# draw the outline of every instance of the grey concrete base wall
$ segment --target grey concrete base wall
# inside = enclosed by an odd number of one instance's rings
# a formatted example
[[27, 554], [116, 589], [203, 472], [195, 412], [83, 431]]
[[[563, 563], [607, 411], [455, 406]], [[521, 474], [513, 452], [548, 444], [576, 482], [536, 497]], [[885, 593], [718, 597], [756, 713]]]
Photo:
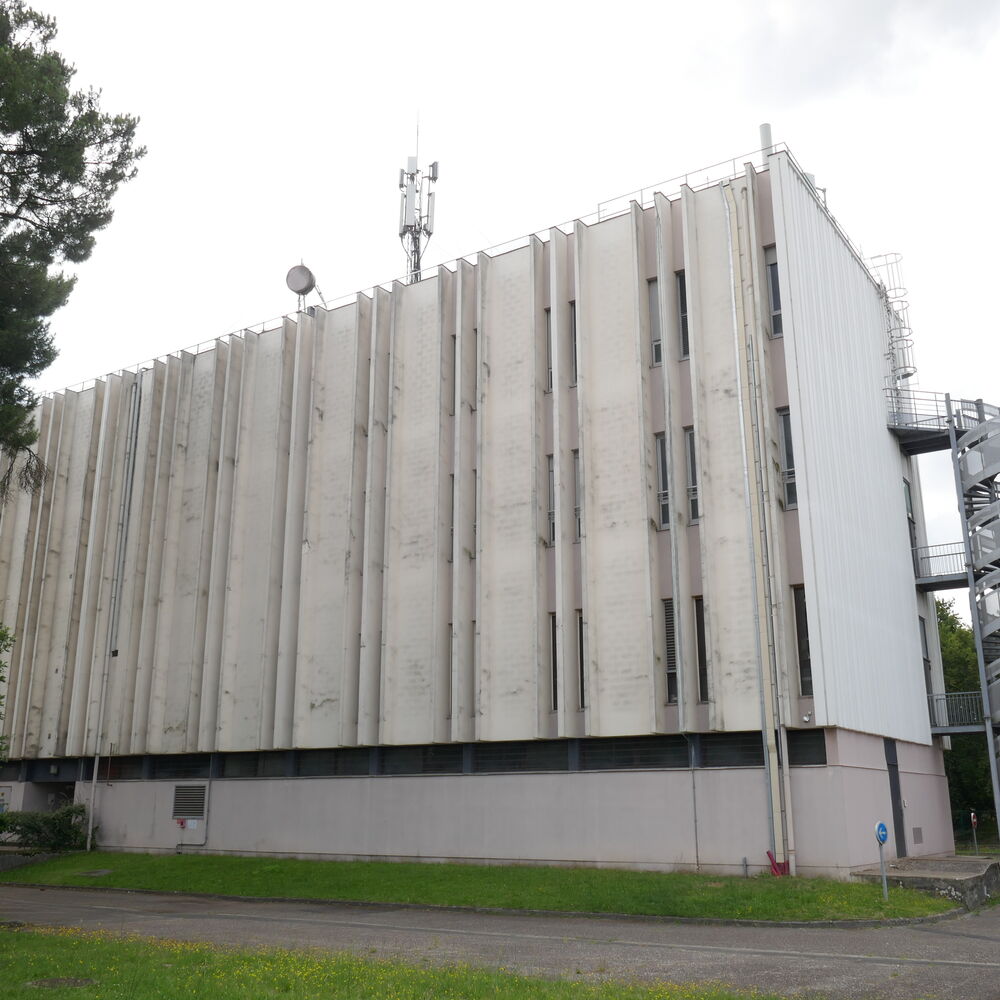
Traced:
[[[874, 834], [876, 823], [885, 822], [890, 832], [886, 848], [886, 859], [896, 858], [893, 813], [882, 737], [834, 729], [827, 734], [828, 766], [791, 768], [791, 778], [797, 861], [800, 871], [834, 869], [838, 874], [849, 869], [878, 863], [878, 849]], [[954, 851], [947, 781], [944, 772], [942, 751], [937, 747], [897, 742], [906, 844], [909, 857]], [[915, 843], [914, 828], [919, 831], [921, 843]]]
[[[171, 816], [174, 786], [191, 782], [127, 782], [98, 785], [99, 846], [114, 849], [182, 850], [303, 856], [601, 865], [670, 870], [684, 868], [738, 873], [746, 856], [753, 871], [766, 867], [767, 833], [763, 771], [755, 768], [707, 771], [594, 772], [586, 773], [228, 780], [210, 783], [206, 820], [182, 829]], [[86, 802], [91, 789], [81, 784], [78, 798]], [[692, 804], [698, 802], [697, 824]]]

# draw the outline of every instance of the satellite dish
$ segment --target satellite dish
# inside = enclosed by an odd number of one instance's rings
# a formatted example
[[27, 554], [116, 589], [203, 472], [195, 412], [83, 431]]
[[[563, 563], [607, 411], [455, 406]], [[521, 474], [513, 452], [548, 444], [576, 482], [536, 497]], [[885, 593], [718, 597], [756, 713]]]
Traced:
[[315, 277], [309, 268], [302, 264], [291, 267], [286, 276], [286, 283], [290, 290], [303, 297], [313, 290], [316, 284]]

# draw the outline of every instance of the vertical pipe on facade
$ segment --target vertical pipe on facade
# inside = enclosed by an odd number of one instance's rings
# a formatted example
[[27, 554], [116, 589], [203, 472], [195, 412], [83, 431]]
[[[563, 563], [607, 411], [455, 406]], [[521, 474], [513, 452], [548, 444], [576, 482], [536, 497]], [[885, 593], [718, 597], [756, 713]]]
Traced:
[[[992, 716], [985, 664], [981, 623], [979, 618], [970, 531], [962, 481], [956, 423], [950, 395], [946, 394], [945, 399], [958, 506], [962, 525], [970, 606], [980, 683], [983, 717], [991, 779], [995, 816], [1000, 818], [1000, 776], [998, 770], [996, 743], [993, 735]], [[984, 418], [985, 414], [980, 410], [980, 416]]]
[[[778, 751], [775, 735], [780, 724], [780, 703], [778, 694], [772, 629], [773, 602], [769, 591], [770, 569], [769, 546], [766, 529], [767, 494], [765, 481], [766, 472], [761, 461], [762, 444], [758, 407], [759, 387], [753, 355], [753, 345], [741, 301], [744, 280], [742, 270], [737, 284], [735, 256], [743, 257], [743, 242], [739, 211], [729, 182], [720, 186], [726, 218], [736, 355], [736, 369], [740, 393], [739, 411], [744, 487], [747, 503], [747, 529], [750, 545], [755, 647], [758, 665], [763, 737], [765, 742], [765, 764], [772, 847], [779, 861], [788, 860], [790, 874], [794, 870], [785, 797], [784, 758]], [[747, 449], [748, 436], [747, 417], [750, 423], [749, 439], [753, 447], [752, 471]], [[767, 632], [767, 659], [761, 639], [762, 628]], [[763, 577], [763, 595], [758, 578], [758, 571]], [[761, 599], [766, 604], [762, 622]], [[760, 571], [756, 551], [759, 547]], [[740, 377], [743, 372], [747, 383]]]
[[114, 566], [111, 584], [108, 633], [99, 693], [97, 723], [94, 736], [94, 757], [87, 830], [86, 851], [90, 850], [93, 838], [94, 814], [98, 773], [111, 659], [117, 655], [117, 637], [120, 612], [120, 588], [123, 575], [132, 489], [141, 402], [139, 377], [132, 382], [129, 415], [129, 422], [124, 463], [124, 483], [116, 528], [116, 545]]

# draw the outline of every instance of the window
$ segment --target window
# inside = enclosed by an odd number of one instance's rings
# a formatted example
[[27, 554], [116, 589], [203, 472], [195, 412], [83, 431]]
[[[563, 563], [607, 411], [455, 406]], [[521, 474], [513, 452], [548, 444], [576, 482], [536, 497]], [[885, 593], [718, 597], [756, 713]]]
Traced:
[[676, 704], [678, 699], [676, 640], [673, 598], [662, 600], [664, 616], [667, 699], [667, 704]]
[[696, 453], [695, 433], [693, 428], [684, 428], [687, 471], [687, 486], [689, 506], [689, 518], [692, 523], [700, 520], [700, 511], [698, 477]]
[[574, 474], [574, 509], [575, 531], [575, 540], [579, 541], [582, 536], [582, 484], [580, 454], [578, 450], [573, 450], [572, 454], [573, 458]]
[[548, 544], [552, 546], [555, 542], [555, 489], [554, 466], [554, 456], [550, 453], [547, 457], [548, 507]]
[[578, 662], [579, 684], [579, 706], [581, 710], [586, 708], [586, 678], [584, 648], [584, 623], [583, 614], [581, 609], [577, 609], [576, 613], [577, 631]]
[[659, 528], [664, 529], [669, 527], [669, 497], [667, 473], [666, 437], [664, 433], [655, 434], [655, 442], [657, 473], [657, 495]]
[[911, 485], [905, 478], [903, 481], [910, 543], [911, 550], [913, 551], [913, 558], [915, 571], [918, 576], [924, 575], [921, 571], [918, 561], [917, 548], [917, 532], [916, 523], [914, 515]]
[[805, 697], [813, 697], [813, 683], [812, 679], [805, 595], [804, 586], [793, 586], [793, 596], [800, 688], [800, 694]]
[[678, 314], [678, 324], [680, 339], [680, 355], [681, 359], [689, 358], [689, 339], [688, 316], [685, 275], [684, 271], [680, 271], [675, 274], [676, 283]]
[[779, 337], [783, 335], [778, 269], [775, 246], [765, 248], [765, 262], [766, 266], [771, 320], [771, 332], [773, 337]]
[[656, 278], [647, 281], [649, 322], [652, 350], [652, 365], [662, 365], [662, 349], [659, 307], [658, 283]]
[[577, 334], [576, 307], [575, 301], [569, 302], [570, 314], [571, 359], [571, 367], [572, 379], [570, 385], [575, 386], [578, 380], [578, 357]]
[[931, 663], [927, 632], [926, 620], [921, 616], [919, 618], [919, 626], [922, 656], [923, 662], [926, 693], [932, 694]]
[[550, 655], [551, 677], [551, 706], [553, 711], [558, 710], [558, 668], [557, 645], [557, 621], [555, 613], [550, 613]]
[[789, 409], [778, 410], [779, 422], [780, 452], [781, 475], [783, 490], [783, 501], [786, 509], [797, 508], [797, 493]]
[[546, 357], [547, 363], [547, 373], [546, 390], [551, 391], [553, 387], [552, 334], [551, 309], [547, 308], [544, 310], [545, 318]]
[[707, 702], [709, 694], [708, 687], [708, 669], [706, 632], [703, 597], [697, 596], [694, 600], [697, 651], [699, 702]]

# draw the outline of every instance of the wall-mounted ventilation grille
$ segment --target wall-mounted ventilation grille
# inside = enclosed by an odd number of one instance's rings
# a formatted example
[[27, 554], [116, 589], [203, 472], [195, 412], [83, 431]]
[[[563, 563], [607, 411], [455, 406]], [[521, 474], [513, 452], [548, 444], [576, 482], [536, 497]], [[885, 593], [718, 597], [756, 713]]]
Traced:
[[206, 785], [179, 785], [174, 788], [173, 818], [200, 819], [205, 817]]
[[682, 736], [663, 736], [593, 739], [580, 742], [580, 767], [585, 770], [660, 768], [685, 768], [690, 767], [688, 741]]
[[811, 730], [789, 730], [787, 734], [788, 754], [788, 764], [793, 765], [823, 765], [827, 764], [825, 741], [825, 733], [823, 729], [813, 729]]
[[151, 777], [155, 779], [187, 779], [208, 778], [210, 773], [210, 764], [211, 758], [209, 754], [191, 754], [181, 755], [153, 756]]

